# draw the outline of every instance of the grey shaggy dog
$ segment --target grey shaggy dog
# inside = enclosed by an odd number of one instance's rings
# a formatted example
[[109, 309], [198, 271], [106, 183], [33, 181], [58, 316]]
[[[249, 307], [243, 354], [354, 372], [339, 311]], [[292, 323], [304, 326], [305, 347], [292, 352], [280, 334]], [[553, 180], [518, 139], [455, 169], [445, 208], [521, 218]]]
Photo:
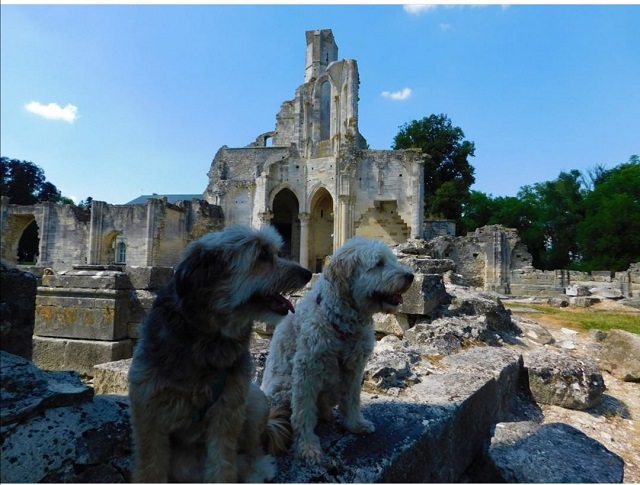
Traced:
[[283, 295], [303, 286], [310, 280], [312, 274], [294, 262], [279, 258], [278, 253], [284, 243], [272, 225], [256, 230], [242, 226], [231, 226], [219, 232], [210, 233], [189, 244], [169, 283], [157, 295], [150, 312], [142, 325], [129, 373], [129, 390], [135, 454], [134, 482], [233, 482], [270, 480], [275, 474], [275, 460], [270, 454], [286, 449], [288, 430], [258, 386], [251, 383], [253, 368], [249, 347], [254, 320], [277, 322], [294, 307]]
[[297, 457], [310, 463], [319, 463], [324, 459], [319, 439], [314, 431], [318, 418], [329, 420], [333, 419], [333, 407], [338, 404], [346, 429], [355, 433], [369, 433], [374, 431], [374, 425], [363, 417], [360, 407], [360, 394], [365, 365], [374, 348], [375, 336], [373, 325], [373, 314], [378, 312], [393, 313], [403, 301], [401, 294], [409, 288], [414, 278], [411, 268], [398, 264], [396, 257], [387, 245], [380, 241], [357, 236], [344, 243], [331, 258], [312, 288], [299, 303], [295, 315], [289, 315], [277, 326], [271, 341], [261, 387], [274, 403], [290, 409], [294, 436], [293, 449]]

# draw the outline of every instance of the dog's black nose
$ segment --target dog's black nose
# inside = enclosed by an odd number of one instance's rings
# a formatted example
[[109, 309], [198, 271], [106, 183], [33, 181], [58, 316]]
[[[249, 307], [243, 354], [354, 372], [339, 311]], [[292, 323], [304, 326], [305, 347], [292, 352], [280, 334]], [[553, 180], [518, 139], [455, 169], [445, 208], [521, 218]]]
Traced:
[[405, 279], [409, 281], [407, 282], [412, 282], [414, 279], [414, 274], [412, 273], [405, 273]]

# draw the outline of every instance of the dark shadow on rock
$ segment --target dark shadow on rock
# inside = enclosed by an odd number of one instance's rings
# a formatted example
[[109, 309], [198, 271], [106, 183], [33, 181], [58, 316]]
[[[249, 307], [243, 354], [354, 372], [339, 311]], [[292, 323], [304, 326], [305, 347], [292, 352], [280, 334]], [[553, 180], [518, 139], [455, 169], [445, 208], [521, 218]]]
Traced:
[[627, 419], [632, 419], [628, 406], [622, 401], [610, 395], [605, 392], [601, 397], [600, 401], [597, 405], [586, 411], [590, 414], [596, 416], [610, 417], [615, 416]]

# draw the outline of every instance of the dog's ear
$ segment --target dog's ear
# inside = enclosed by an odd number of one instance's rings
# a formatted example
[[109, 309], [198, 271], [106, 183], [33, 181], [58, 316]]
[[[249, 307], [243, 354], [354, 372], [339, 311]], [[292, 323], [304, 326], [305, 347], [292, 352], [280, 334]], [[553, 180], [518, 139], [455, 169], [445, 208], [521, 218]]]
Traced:
[[219, 278], [225, 270], [226, 263], [220, 252], [214, 250], [199, 242], [195, 242], [187, 248], [183, 259], [177, 267], [174, 275], [176, 295], [182, 300], [186, 297], [191, 297], [196, 298], [198, 294], [202, 294], [211, 289], [212, 282]]
[[324, 268], [323, 272], [328, 281], [332, 283], [340, 295], [348, 295], [351, 290], [351, 284], [355, 270], [356, 262], [352, 253], [344, 251], [338, 254], [334, 254]]

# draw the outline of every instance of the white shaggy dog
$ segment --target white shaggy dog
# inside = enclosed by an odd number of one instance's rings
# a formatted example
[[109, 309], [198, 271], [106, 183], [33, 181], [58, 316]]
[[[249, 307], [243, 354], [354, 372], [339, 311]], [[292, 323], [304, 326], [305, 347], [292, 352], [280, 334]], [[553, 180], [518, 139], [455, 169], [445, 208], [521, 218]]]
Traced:
[[374, 431], [374, 425], [363, 417], [360, 407], [360, 394], [365, 364], [372, 352], [375, 341], [372, 314], [379, 312], [393, 313], [403, 301], [401, 294], [409, 288], [414, 277], [410, 269], [399, 264], [393, 252], [383, 242], [356, 236], [345, 243], [331, 258], [313, 287], [298, 304], [295, 314], [288, 315], [276, 329], [272, 338], [261, 387], [275, 405], [290, 406], [294, 439], [293, 448], [296, 456], [310, 463], [321, 463], [323, 455], [319, 439], [314, 430], [318, 418], [332, 420], [334, 406], [338, 404], [346, 429], [355, 433], [369, 433]]

